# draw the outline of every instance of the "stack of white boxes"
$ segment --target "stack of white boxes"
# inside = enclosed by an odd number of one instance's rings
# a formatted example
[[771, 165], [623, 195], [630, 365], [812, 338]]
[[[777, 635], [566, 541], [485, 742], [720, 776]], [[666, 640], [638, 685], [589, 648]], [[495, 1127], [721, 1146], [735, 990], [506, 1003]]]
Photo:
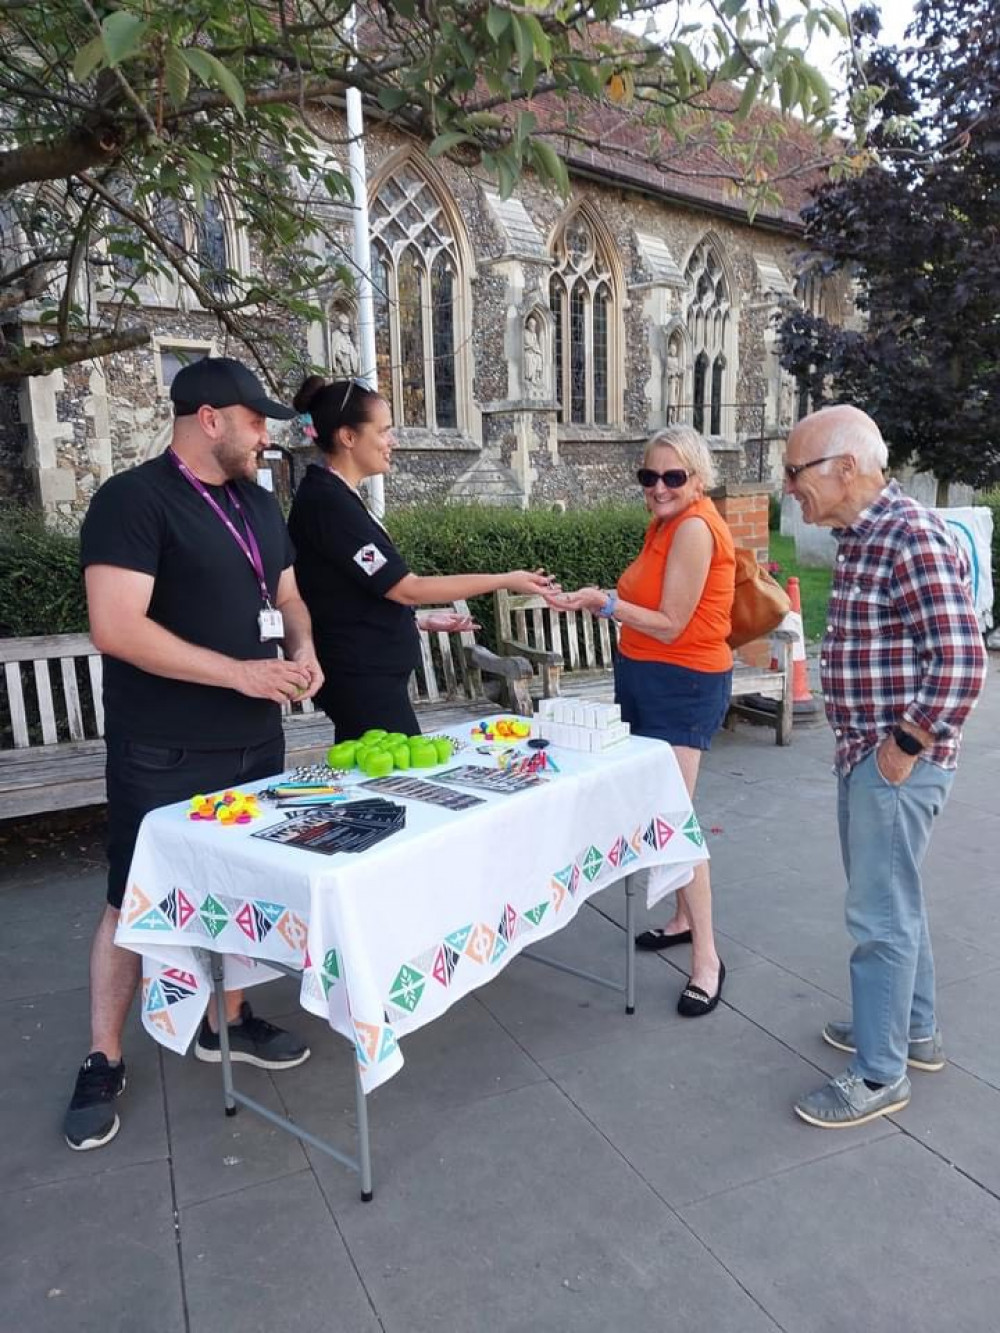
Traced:
[[621, 720], [620, 706], [616, 704], [594, 703], [569, 697], [539, 700], [532, 722], [532, 736], [548, 740], [552, 745], [577, 750], [601, 753], [624, 741], [630, 734], [629, 724]]

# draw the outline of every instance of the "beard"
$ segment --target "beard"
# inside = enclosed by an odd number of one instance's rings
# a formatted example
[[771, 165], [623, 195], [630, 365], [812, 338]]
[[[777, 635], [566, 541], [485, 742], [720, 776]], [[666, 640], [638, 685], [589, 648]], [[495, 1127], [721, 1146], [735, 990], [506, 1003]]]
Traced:
[[246, 438], [240, 439], [242, 433], [235, 424], [227, 421], [224, 435], [214, 446], [213, 457], [227, 479], [255, 481], [257, 468], [257, 451], [247, 443]]

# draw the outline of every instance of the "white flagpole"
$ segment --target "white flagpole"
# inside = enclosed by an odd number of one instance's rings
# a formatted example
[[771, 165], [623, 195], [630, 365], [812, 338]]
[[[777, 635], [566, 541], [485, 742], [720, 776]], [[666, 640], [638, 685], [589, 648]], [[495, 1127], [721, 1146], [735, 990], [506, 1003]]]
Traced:
[[[349, 142], [348, 171], [353, 193], [353, 257], [357, 290], [358, 329], [361, 377], [372, 390], [378, 389], [371, 267], [371, 257], [362, 100], [359, 89], [350, 86], [346, 91], [346, 113]], [[385, 510], [383, 479], [380, 474], [370, 478], [367, 482], [372, 510], [380, 518]], [[356, 10], [352, 7], [349, 28], [352, 33], [356, 31]]]

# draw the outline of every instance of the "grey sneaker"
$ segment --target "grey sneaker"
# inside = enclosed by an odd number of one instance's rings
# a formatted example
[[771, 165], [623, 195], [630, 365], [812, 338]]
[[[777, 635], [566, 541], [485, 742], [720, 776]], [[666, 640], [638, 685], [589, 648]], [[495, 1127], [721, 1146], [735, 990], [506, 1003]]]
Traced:
[[910, 1101], [911, 1085], [905, 1074], [895, 1081], [876, 1090], [869, 1089], [861, 1077], [848, 1069], [819, 1088], [803, 1097], [794, 1106], [795, 1113], [809, 1124], [824, 1128], [845, 1128], [864, 1124], [876, 1118], [902, 1110]]
[[[250, 1005], [245, 999], [241, 1005], [239, 1021], [228, 1025], [228, 1035], [232, 1061], [251, 1064], [264, 1069], [277, 1070], [292, 1068], [305, 1062], [310, 1056], [310, 1049], [302, 1040], [291, 1033], [253, 1015]], [[211, 1031], [206, 1014], [196, 1039], [194, 1053], [197, 1059], [211, 1063], [221, 1063], [221, 1050], [218, 1034]]]
[[111, 1066], [103, 1052], [96, 1051], [89, 1054], [79, 1071], [72, 1098], [64, 1118], [64, 1136], [67, 1144], [73, 1151], [85, 1151], [100, 1147], [111, 1141], [119, 1131], [120, 1120], [114, 1105], [115, 1100], [122, 1095], [127, 1084], [124, 1061]]
[[[927, 1072], [936, 1072], [944, 1068], [946, 1061], [940, 1030], [936, 1030], [931, 1037], [910, 1040], [908, 1048], [907, 1063], [910, 1067]], [[839, 1050], [854, 1053], [856, 1049], [851, 1021], [830, 1021], [825, 1025], [822, 1035], [825, 1042]]]

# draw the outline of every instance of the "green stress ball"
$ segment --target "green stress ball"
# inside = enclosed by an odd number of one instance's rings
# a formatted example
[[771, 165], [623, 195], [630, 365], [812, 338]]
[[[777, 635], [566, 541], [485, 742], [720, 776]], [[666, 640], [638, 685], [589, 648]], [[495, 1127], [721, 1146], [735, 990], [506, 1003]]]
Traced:
[[330, 768], [341, 770], [349, 770], [355, 765], [358, 746], [357, 741], [343, 741], [331, 747], [327, 754], [327, 763]]
[[390, 749], [395, 750], [399, 745], [403, 744], [407, 741], [407, 737], [402, 732], [390, 732], [384, 738], [384, 742]]
[[394, 761], [391, 753], [383, 750], [371, 750], [366, 755], [362, 765], [362, 770], [367, 777], [374, 778], [386, 776], [393, 772]]
[[437, 758], [439, 764], [448, 762], [452, 757], [453, 752], [450, 740], [446, 737], [434, 737], [433, 742]]
[[415, 768], [424, 768], [433, 767], [438, 764], [437, 752], [432, 741], [422, 738], [418, 742], [410, 741], [409, 750], [411, 766]]
[[366, 731], [361, 737], [361, 741], [370, 743], [383, 740], [388, 734], [385, 729], [374, 728]]
[[391, 752], [393, 756], [395, 767], [401, 770], [405, 770], [411, 768], [410, 753], [408, 745], [405, 742], [394, 747]]

